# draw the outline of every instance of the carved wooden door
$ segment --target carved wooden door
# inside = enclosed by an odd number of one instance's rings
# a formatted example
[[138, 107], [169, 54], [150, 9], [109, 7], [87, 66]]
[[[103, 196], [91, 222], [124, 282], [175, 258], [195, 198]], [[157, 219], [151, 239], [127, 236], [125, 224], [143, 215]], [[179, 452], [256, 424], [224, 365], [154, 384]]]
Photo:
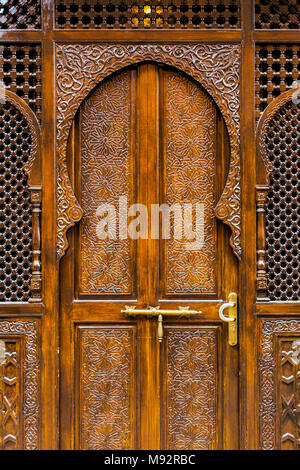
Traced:
[[[61, 264], [61, 447], [83, 449], [232, 449], [239, 446], [238, 404], [238, 346], [233, 347], [228, 344], [228, 326], [219, 319], [219, 307], [226, 301], [230, 292], [238, 292], [237, 262], [231, 248], [229, 230], [215, 218], [215, 208], [225, 185], [229, 164], [229, 145], [226, 127], [219, 111], [212, 99], [197, 82], [177, 70], [150, 63], [145, 63], [119, 72], [108, 77], [95, 88], [82, 104], [73, 124], [68, 146], [68, 164], [74, 190], [83, 211], [83, 219], [69, 234], [69, 248]], [[185, 234], [181, 239], [175, 238], [176, 225], [175, 212], [171, 218], [169, 237], [153, 236], [154, 219], [149, 216], [147, 228], [140, 223], [138, 240], [128, 236], [120, 203], [125, 201], [129, 209], [129, 224], [138, 224], [130, 211], [133, 204], [139, 204], [136, 214], [140, 216], [145, 207], [148, 216], [156, 205], [185, 207], [199, 203], [202, 208], [204, 237], [196, 247]], [[177, 311], [181, 307], [189, 307], [203, 313], [187, 318], [177, 316], [163, 318], [163, 342], [158, 341], [157, 318], [148, 316], [126, 317], [123, 312], [125, 305], [139, 309], [155, 307]], [[113, 237], [99, 238], [99, 224], [110, 208], [100, 214], [99, 209], [104, 203], [116, 208], [112, 225]]]

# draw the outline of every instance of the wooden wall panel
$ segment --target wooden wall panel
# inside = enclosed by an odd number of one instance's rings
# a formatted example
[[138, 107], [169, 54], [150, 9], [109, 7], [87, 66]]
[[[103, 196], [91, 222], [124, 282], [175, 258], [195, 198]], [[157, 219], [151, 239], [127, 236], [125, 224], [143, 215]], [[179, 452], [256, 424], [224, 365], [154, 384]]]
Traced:
[[161, 364], [162, 376], [164, 383], [164, 394], [161, 400], [164, 423], [163, 436], [165, 440], [162, 448], [167, 448], [171, 450], [211, 450], [217, 448], [219, 426], [217, 430], [218, 400], [218, 385], [221, 380], [220, 371], [218, 371], [218, 327], [182, 326], [165, 326], [165, 341], [164, 348], [166, 349], [165, 364]]
[[79, 353], [77, 367], [77, 382], [78, 396], [76, 401], [77, 415], [77, 436], [78, 448], [93, 450], [122, 450], [135, 448], [136, 390], [136, 379], [135, 375], [136, 368], [135, 333], [134, 327], [118, 326], [114, 325], [108, 326], [95, 325], [91, 326], [77, 326], [77, 344], [75, 348]]
[[[23, 351], [23, 370], [15, 371], [18, 379], [28, 381], [31, 397], [38, 397], [37, 387], [32, 380], [38, 380], [39, 360], [36, 346], [35, 326], [36, 320], [23, 320], [24, 315], [44, 314], [43, 325], [43, 400], [41, 406], [44, 422], [41, 446], [45, 448], [58, 448], [58, 370], [56, 334], [58, 327], [58, 279], [59, 265], [55, 263], [55, 226], [62, 224], [55, 214], [56, 202], [54, 170], [56, 166], [55, 139], [55, 69], [54, 41], [70, 43], [97, 43], [120, 52], [120, 47], [115, 47], [116, 42], [133, 51], [132, 41], [137, 46], [153, 43], [161, 55], [164, 47], [184, 42], [198, 48], [211, 43], [243, 43], [243, 52], [241, 97], [242, 224], [241, 297], [240, 301], [241, 395], [241, 411], [242, 447], [253, 448], [259, 445], [265, 448], [297, 448], [297, 429], [294, 410], [299, 403], [296, 392], [298, 367], [290, 362], [299, 336], [297, 303], [290, 305], [283, 302], [265, 302], [258, 305], [257, 310], [276, 319], [263, 321], [259, 368], [261, 383], [255, 386], [257, 368], [253, 367], [256, 341], [254, 325], [262, 321], [254, 316], [255, 269], [254, 264], [254, 230], [255, 224], [253, 147], [254, 143], [253, 96], [253, 82], [254, 45], [256, 41], [256, 105], [257, 119], [274, 98], [292, 86], [293, 81], [299, 79], [299, 40], [298, 2], [263, 1], [245, 0], [241, 3], [241, 19], [239, 10], [229, 11], [227, 2], [211, 2], [212, 15], [201, 7], [207, 2], [195, 2], [202, 10], [193, 11], [192, 2], [173, 2], [177, 11], [169, 11], [169, 2], [163, 2], [163, 24], [157, 9], [147, 13], [139, 3], [137, 23], [131, 22], [131, 12], [109, 11], [105, 9], [99, 15], [95, 9], [86, 14], [83, 0], [43, 0], [40, 15], [40, 0], [24, 1], [9, 0], [1, 8], [2, 22], [0, 74], [5, 86], [29, 103], [43, 125], [43, 166], [44, 170], [43, 225], [44, 270], [46, 281], [44, 305], [31, 306], [25, 303], [12, 304], [3, 302], [1, 308], [3, 331], [1, 335], [14, 359]], [[14, 445], [12, 438], [6, 442], [10, 445], [35, 449], [39, 444], [36, 398], [25, 401], [24, 413], [35, 410], [27, 425], [25, 432], [22, 424]], [[80, 62], [85, 52], [84, 48], [77, 54], [71, 53], [71, 67], [64, 77]], [[234, 125], [237, 124], [237, 112], [228, 100], [224, 110], [234, 117]], [[216, 78], [216, 67], [213, 63], [214, 85], [229, 83], [224, 76]], [[281, 416], [283, 403], [281, 396], [292, 403], [285, 417]], [[71, 92], [65, 108], [70, 108], [76, 100], [77, 92]], [[255, 417], [260, 420], [260, 444], [256, 439]], [[90, 54], [86, 62], [89, 75], [95, 70]], [[202, 58], [197, 54], [188, 56], [190, 60], [203, 64]], [[43, 80], [43, 111], [41, 114], [41, 69]], [[77, 91], [81, 86], [77, 68], [75, 72]], [[78, 6], [79, 12], [74, 15], [70, 10], [70, 4]], [[66, 88], [61, 92], [64, 96], [71, 82], [65, 80]], [[222, 48], [214, 57], [225, 57]], [[253, 18], [255, 3], [256, 9], [256, 32]], [[241, 31], [226, 30], [226, 25], [233, 29], [242, 27]], [[104, 18], [105, 26], [97, 22], [99, 17]], [[26, 343], [33, 354], [27, 356]], [[126, 15], [126, 26], [119, 19]], [[172, 50], [175, 57], [179, 53], [175, 46]], [[217, 12], [217, 5], [220, 10], [225, 6], [225, 13]], [[71, 15], [77, 19], [71, 27]], [[235, 99], [238, 108], [239, 98], [237, 93]], [[206, 71], [200, 67], [199, 76]], [[93, 6], [102, 2], [90, 1]], [[62, 12], [55, 9], [62, 4]], [[227, 95], [226, 86], [221, 93]], [[20, 314], [18, 319], [9, 316]], [[99, 68], [98, 59], [93, 62]], [[261, 408], [255, 410], [258, 401]], [[12, 377], [14, 366], [10, 365]], [[240, 2], [232, 2], [236, 7]]]
[[20, 338], [16, 337], [11, 339], [7, 338], [0, 339], [0, 386], [1, 408], [1, 422], [0, 427], [1, 431], [0, 440], [1, 438], [0, 449], [5, 450], [22, 449], [21, 414], [22, 406], [22, 396], [21, 391], [22, 381], [22, 375], [21, 362], [22, 362]]
[[34, 450], [39, 448], [40, 436], [40, 351], [38, 323], [34, 320], [0, 320], [0, 438], [0, 449], [21, 449]]
[[284, 450], [299, 450], [300, 446], [300, 366], [300, 320], [287, 318], [281, 319], [275, 319], [261, 320], [259, 362], [259, 414], [260, 436], [260, 448], [267, 450], [279, 449]]

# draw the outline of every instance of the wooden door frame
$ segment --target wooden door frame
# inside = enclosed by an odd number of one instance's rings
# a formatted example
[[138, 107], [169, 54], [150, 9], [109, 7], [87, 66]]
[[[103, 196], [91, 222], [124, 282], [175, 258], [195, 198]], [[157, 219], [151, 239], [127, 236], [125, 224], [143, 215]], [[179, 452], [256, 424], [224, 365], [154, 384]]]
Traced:
[[[93, 89], [113, 72], [119, 71], [128, 65], [137, 65], [146, 60], [160, 64], [173, 66], [196, 80], [213, 99], [215, 104], [218, 105], [225, 123], [231, 144], [231, 151], [229, 176], [223, 192], [223, 206], [228, 205], [233, 196], [238, 208], [240, 199], [236, 186], [240, 169], [238, 124], [239, 120], [237, 103], [239, 98], [239, 60], [240, 54], [239, 45], [234, 44], [210, 44], [205, 48], [200, 45], [181, 43], [167, 46], [158, 44], [145, 44], [131, 46], [126, 44], [113, 44], [81, 43], [71, 44], [63, 42], [57, 46], [57, 65], [59, 73], [56, 80], [58, 95], [58, 192], [60, 199], [59, 203], [64, 207], [62, 211], [58, 205], [58, 218], [60, 230], [58, 237], [57, 253], [58, 257], [62, 257], [67, 247], [66, 231], [81, 219], [81, 209], [74, 195], [67, 171], [66, 158], [67, 144], [70, 128], [74, 117], [83, 100]], [[217, 64], [219, 74], [223, 76], [223, 84], [226, 80], [226, 75], [230, 74], [232, 80], [227, 88], [214, 88], [214, 72], [211, 77], [209, 71], [197, 66], [196, 58], [200, 56], [213, 58], [214, 54], [222, 55], [223, 50], [224, 56]], [[66, 88], [64, 88], [64, 70], [70, 70], [71, 64], [68, 60], [68, 53], [73, 63], [75, 55], [88, 57], [88, 68], [75, 70], [73, 83], [71, 76]], [[234, 213], [227, 213], [225, 217], [221, 217], [233, 230], [232, 240], [236, 254], [240, 255], [238, 242], [240, 234], [239, 230], [231, 224], [231, 220], [238, 219], [237, 227], [240, 220], [239, 209]], [[181, 48], [186, 50], [186, 56], [193, 55], [196, 60], [190, 63], [181, 52]], [[105, 51], [105, 62], [98, 63]], [[78, 74], [81, 85], [78, 90]], [[231, 116], [229, 109], [234, 110]], [[225, 424], [225, 430], [230, 427]], [[227, 446], [228, 442], [223, 443]]]
[[257, 360], [257, 334], [260, 315], [276, 315], [283, 312], [283, 306], [256, 304], [256, 243], [255, 164], [255, 119], [254, 114], [255, 92], [254, 82], [255, 76], [255, 44], [264, 43], [300, 43], [300, 30], [254, 30], [254, 0], [241, 0], [242, 29], [229, 31], [215, 30], [138, 30], [134, 31], [102, 30], [55, 30], [54, 0], [42, 0], [42, 30], [2, 30], [1, 35], [1, 43], [40, 43], [42, 47], [42, 86], [43, 102], [42, 153], [43, 197], [42, 227], [43, 305], [13, 304], [2, 305], [0, 318], [10, 318], [31, 317], [42, 318], [42, 380], [41, 384], [42, 398], [41, 408], [42, 422], [48, 424], [41, 429], [41, 448], [54, 449], [58, 447], [58, 412], [59, 408], [58, 379], [58, 349], [59, 345], [58, 324], [58, 308], [59, 264], [56, 257], [56, 172], [55, 133], [56, 127], [55, 104], [55, 60], [54, 53], [55, 45], [62, 42], [101, 43], [168, 43], [177, 44], [183, 41], [191, 44], [220, 43], [242, 44], [241, 68], [241, 215], [241, 240], [242, 250], [240, 274], [241, 293], [240, 300], [240, 342], [248, 346], [241, 351], [241, 374], [242, 380], [240, 389], [241, 413], [241, 449], [254, 449], [258, 447], [258, 435]]

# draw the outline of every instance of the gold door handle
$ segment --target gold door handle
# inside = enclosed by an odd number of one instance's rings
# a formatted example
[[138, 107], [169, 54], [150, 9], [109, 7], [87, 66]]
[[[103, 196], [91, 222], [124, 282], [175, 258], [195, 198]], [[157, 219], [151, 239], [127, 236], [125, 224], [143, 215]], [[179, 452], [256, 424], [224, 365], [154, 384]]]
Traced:
[[203, 311], [190, 310], [190, 307], [181, 307], [177, 310], [168, 310], [160, 309], [160, 307], [150, 307], [147, 309], [138, 309], [134, 306], [130, 307], [125, 305], [125, 309], [120, 311], [127, 316], [131, 316], [135, 317], [140, 316], [158, 317], [158, 339], [161, 343], [163, 339], [163, 316], [183, 316], [187, 317], [191, 315], [201, 315]]
[[[236, 346], [238, 341], [238, 326], [237, 322], [238, 318], [237, 311], [237, 293], [231, 293], [228, 297], [228, 302], [222, 305], [219, 310], [219, 316], [221, 320], [228, 323], [228, 338], [230, 346]], [[225, 316], [223, 312], [228, 309], [229, 316]]]

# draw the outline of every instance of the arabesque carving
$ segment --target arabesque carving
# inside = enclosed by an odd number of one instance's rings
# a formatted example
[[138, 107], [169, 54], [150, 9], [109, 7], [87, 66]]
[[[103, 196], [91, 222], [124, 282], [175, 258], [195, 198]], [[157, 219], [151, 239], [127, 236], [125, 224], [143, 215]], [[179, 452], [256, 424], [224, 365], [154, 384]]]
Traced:
[[122, 45], [114, 44], [57, 44], [56, 49], [57, 77], [57, 146], [58, 150], [57, 165], [57, 253], [58, 259], [62, 257], [67, 247], [66, 231], [82, 218], [82, 211], [74, 195], [69, 178], [66, 161], [66, 154], [68, 138], [73, 118], [82, 101], [95, 86], [109, 74], [124, 67], [147, 60], [163, 63], [178, 68], [195, 78], [213, 98], [219, 107], [226, 123], [230, 139], [231, 149], [231, 158], [229, 174], [223, 194], [216, 208], [216, 216], [230, 226], [232, 231], [231, 244], [236, 255], [240, 257], [241, 253], [240, 230], [240, 155], [239, 132], [240, 128], [239, 117], [240, 45], [216, 44], [205, 45], [171, 44]]

